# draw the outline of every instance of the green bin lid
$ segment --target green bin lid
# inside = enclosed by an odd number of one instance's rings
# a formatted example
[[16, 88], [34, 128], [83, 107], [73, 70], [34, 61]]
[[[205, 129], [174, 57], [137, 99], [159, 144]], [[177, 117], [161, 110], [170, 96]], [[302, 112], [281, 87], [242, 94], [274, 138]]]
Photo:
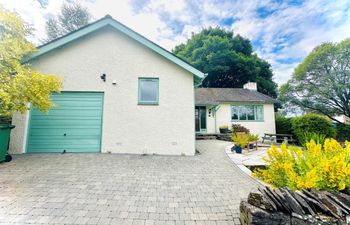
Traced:
[[16, 127], [13, 125], [4, 124], [0, 124], [0, 129], [12, 129]]

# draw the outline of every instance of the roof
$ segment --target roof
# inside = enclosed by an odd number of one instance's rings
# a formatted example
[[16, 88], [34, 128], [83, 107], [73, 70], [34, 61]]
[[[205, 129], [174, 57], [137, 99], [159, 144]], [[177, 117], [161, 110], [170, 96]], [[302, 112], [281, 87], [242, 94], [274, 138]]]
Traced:
[[277, 103], [277, 100], [259, 92], [252, 90], [240, 88], [197, 88], [195, 91], [195, 103], [198, 105], [212, 105], [229, 102], [234, 102], [267, 103]]
[[126, 26], [112, 18], [110, 15], [106, 15], [106, 16], [75, 31], [69, 33], [61, 37], [39, 46], [37, 51], [24, 58], [21, 62], [25, 63], [36, 58], [54, 50], [80, 38], [98, 30], [106, 26], [110, 26], [123, 33], [138, 42], [164, 57], [186, 70], [194, 75], [197, 81], [201, 81], [205, 77], [204, 73], [195, 68], [191, 65], [165, 49], [146, 38], [140, 34], [132, 30]]

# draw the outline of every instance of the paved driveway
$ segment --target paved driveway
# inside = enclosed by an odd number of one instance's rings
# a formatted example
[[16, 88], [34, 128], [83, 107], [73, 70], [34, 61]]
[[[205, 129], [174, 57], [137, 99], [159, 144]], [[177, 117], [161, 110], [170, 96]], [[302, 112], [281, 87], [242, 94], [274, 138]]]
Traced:
[[249, 191], [257, 186], [256, 182], [242, 172], [229, 160], [224, 152], [224, 148], [228, 142], [208, 141], [197, 141], [197, 148], [202, 154], [193, 157], [151, 156], [107, 154], [53, 154], [19, 155], [10, 163], [0, 164], [0, 224], [52, 224], [197, 224], [239, 224], [239, 203], [242, 198], [246, 197]]

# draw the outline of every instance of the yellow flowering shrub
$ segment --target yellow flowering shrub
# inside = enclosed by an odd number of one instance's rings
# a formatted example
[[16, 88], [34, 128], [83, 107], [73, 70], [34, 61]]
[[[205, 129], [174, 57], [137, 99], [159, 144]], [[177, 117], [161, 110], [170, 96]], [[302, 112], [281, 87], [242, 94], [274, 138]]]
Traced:
[[335, 139], [326, 139], [323, 146], [321, 144], [317, 144], [312, 140], [306, 144], [306, 148], [304, 150], [298, 147], [289, 146], [282, 144], [280, 148], [272, 145], [270, 149], [267, 152], [268, 157], [265, 159], [269, 165], [266, 169], [260, 169], [253, 173], [253, 175], [276, 187], [288, 187], [294, 190], [301, 189], [336, 190], [342, 190], [350, 187], [350, 142], [346, 142], [344, 147], [339, 144]]
[[28, 109], [28, 102], [42, 111], [47, 111], [52, 105], [50, 98], [51, 92], [59, 92], [62, 87], [62, 82], [57, 76], [39, 73], [39, 72], [31, 70], [29, 65], [21, 63], [22, 58], [36, 50], [34, 46], [30, 42], [26, 40], [26, 36], [31, 35], [31, 30], [29, 26], [24, 23], [18, 15], [5, 9], [0, 4], [0, 89], [0, 118], [5, 117], [11, 117], [15, 111], [23, 112]]

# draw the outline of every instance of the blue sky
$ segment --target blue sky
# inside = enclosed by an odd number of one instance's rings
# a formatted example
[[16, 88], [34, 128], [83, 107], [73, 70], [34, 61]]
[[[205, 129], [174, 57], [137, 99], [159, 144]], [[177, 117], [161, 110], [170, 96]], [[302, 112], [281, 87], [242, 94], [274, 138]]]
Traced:
[[[185, 41], [194, 33], [199, 32], [203, 27], [214, 26], [224, 27], [251, 40], [256, 54], [271, 63], [275, 75], [274, 78], [277, 83], [281, 84], [287, 81], [292, 74], [294, 69], [315, 46], [328, 41], [337, 42], [350, 37], [350, 0], [310, 0], [304, 1], [298, 0], [205, 0], [89, 0], [81, 0], [80, 3], [88, 8], [96, 20], [109, 13], [116, 19], [155, 42], [170, 50], [176, 45]], [[38, 43], [45, 38], [45, 20], [48, 16], [57, 14], [63, 2], [72, 0], [0, 0], [0, 4], [3, 4], [6, 8], [17, 11], [24, 19], [35, 27], [36, 31], [31, 40]]]

